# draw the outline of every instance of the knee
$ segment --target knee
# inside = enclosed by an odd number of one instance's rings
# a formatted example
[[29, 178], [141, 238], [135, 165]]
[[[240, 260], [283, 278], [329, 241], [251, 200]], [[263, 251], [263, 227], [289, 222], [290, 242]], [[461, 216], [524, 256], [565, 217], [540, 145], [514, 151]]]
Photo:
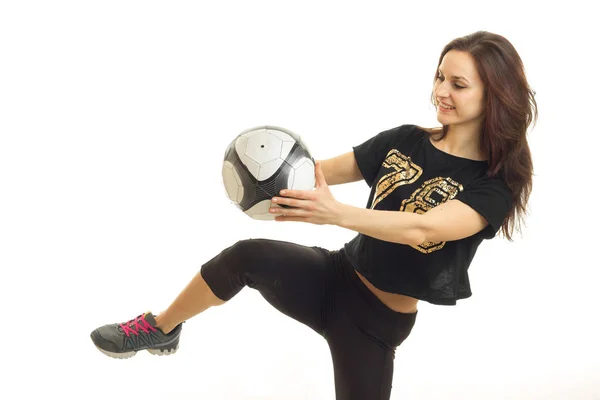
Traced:
[[201, 267], [201, 271], [203, 274], [219, 274], [224, 273], [231, 274], [236, 276], [244, 273], [254, 253], [256, 253], [256, 248], [255, 239], [247, 239], [245, 240], [241, 240], [228, 247], [223, 249], [216, 255]]
[[243, 239], [245, 240], [240, 240], [235, 243], [226, 250], [231, 253], [237, 256], [242, 257], [248, 257], [257, 252], [260, 245], [260, 239]]
[[237, 242], [223, 251], [221, 255], [225, 264], [229, 266], [229, 268], [243, 268], [254, 262], [260, 254], [264, 253], [263, 244], [261, 239], [245, 239]]
[[273, 246], [271, 240], [265, 239], [245, 239], [237, 242], [229, 247], [224, 249], [216, 256], [202, 267], [204, 269], [225, 269], [230, 273], [236, 275], [250, 273], [254, 272], [263, 265], [271, 262], [276, 253], [279, 253], [278, 249]]
[[250, 286], [253, 281], [252, 278], [253, 274], [260, 262], [256, 255], [260, 253], [258, 241], [253, 239], [239, 241], [224, 249], [201, 267], [200, 271], [202, 276], [213, 292], [219, 299], [226, 301], [230, 299], [246, 285]]

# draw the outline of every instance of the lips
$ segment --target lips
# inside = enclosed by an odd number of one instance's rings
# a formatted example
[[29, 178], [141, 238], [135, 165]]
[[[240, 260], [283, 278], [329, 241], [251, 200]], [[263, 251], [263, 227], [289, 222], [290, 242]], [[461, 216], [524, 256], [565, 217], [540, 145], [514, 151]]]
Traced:
[[438, 99], [437, 102], [438, 100], [438, 106], [441, 107], [440, 105], [443, 105], [448, 108], [445, 109], [450, 110], [454, 109], [456, 108], [443, 102]]

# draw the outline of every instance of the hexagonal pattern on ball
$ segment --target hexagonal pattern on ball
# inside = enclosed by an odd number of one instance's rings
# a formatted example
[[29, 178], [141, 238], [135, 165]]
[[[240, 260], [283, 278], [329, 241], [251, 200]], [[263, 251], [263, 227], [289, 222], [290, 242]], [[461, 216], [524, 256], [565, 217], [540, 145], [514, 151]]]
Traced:
[[238, 192], [243, 191], [243, 187], [235, 170], [232, 163], [226, 160], [225, 160], [222, 167], [222, 174], [224, 186], [227, 193], [231, 201], [238, 202], [244, 197], [242, 192], [241, 197]]
[[302, 190], [311, 190], [314, 186], [314, 160], [299, 135], [282, 128], [271, 126], [264, 126], [246, 130], [235, 138], [226, 151], [223, 170], [223, 179], [229, 197], [239, 208], [252, 218], [262, 220], [271, 220], [275, 218], [274, 214], [269, 213], [269, 209], [272, 205], [270, 199], [286, 188]]
[[313, 163], [310, 159], [304, 159], [299, 163], [298, 167], [294, 169], [294, 179], [292, 185], [289, 186], [295, 190], [312, 190], [315, 185], [315, 167]]
[[253, 160], [260, 165], [280, 158], [282, 151], [282, 142], [280, 138], [265, 131], [260, 131], [248, 136], [246, 147], [245, 156]]
[[260, 220], [271, 220], [275, 219], [276, 215], [269, 212], [270, 207], [275, 205], [271, 203], [270, 199], [266, 200], [263, 200], [245, 211], [246, 214], [255, 219]]

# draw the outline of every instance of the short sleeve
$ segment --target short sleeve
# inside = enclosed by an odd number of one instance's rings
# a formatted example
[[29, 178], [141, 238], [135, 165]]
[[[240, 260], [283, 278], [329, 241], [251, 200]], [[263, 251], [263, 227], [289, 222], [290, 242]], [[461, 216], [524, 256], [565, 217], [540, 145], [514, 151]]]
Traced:
[[389, 151], [401, 138], [405, 136], [409, 128], [406, 124], [392, 129], [384, 131], [371, 138], [359, 145], [353, 147], [355, 158], [359, 169], [369, 187], [373, 185], [383, 161]]
[[486, 178], [479, 179], [470, 184], [454, 198], [474, 209], [488, 221], [489, 225], [480, 233], [484, 239], [490, 239], [494, 238], [501, 227], [512, 206], [512, 194], [509, 188], [500, 177]]

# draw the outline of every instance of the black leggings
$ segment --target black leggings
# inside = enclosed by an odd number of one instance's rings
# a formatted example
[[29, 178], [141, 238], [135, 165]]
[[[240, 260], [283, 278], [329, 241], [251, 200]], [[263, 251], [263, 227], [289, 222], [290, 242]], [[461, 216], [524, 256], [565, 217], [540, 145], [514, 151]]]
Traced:
[[408, 336], [415, 322], [417, 313], [401, 313], [393, 311], [381, 302], [361, 281], [345, 256], [343, 250], [331, 251], [318, 247], [309, 247], [287, 242], [263, 239], [251, 239], [240, 241], [226, 249], [202, 266], [201, 274], [215, 295], [225, 301], [229, 300], [245, 286], [257, 289], [268, 302], [283, 313], [307, 325], [326, 339], [332, 355], [337, 400], [388, 400], [391, 392], [395, 350]]

